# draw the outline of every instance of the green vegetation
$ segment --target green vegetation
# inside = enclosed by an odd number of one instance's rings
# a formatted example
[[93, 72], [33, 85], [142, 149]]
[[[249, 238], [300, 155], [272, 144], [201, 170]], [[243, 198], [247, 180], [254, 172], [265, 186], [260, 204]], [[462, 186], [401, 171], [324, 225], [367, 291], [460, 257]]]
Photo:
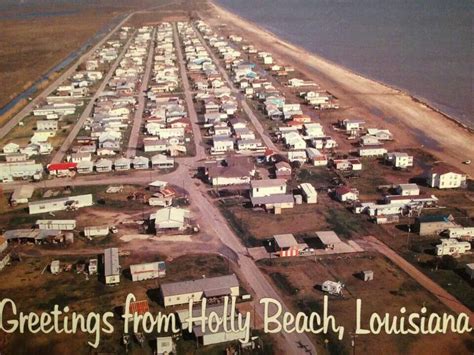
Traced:
[[235, 232], [242, 240], [246, 247], [252, 247], [261, 246], [261, 242], [250, 233], [247, 227], [247, 224], [240, 219], [237, 218], [233, 212], [229, 209], [221, 205], [220, 208], [221, 212], [228, 222], [231, 227]]
[[471, 310], [474, 310], [474, 299], [472, 296], [472, 282], [467, 277], [464, 270], [464, 266], [469, 260], [469, 256], [464, 256], [458, 259], [451, 257], [440, 258], [424, 254], [418, 254], [410, 251], [404, 253], [403, 256], [410, 262], [439, 285], [450, 293]]
[[[325, 340], [325, 346], [331, 355], [342, 355], [349, 354], [348, 350], [342, 341], [340, 341], [334, 333], [328, 331], [328, 334], [324, 334]], [[318, 301], [311, 297], [306, 297], [297, 300], [296, 304], [299, 310], [309, 315], [312, 311], [322, 315], [322, 306]]]
[[279, 288], [287, 294], [291, 296], [292, 295], [296, 295], [299, 291], [290, 281], [287, 276], [281, 273], [277, 272], [273, 272], [269, 275], [277, 286]]

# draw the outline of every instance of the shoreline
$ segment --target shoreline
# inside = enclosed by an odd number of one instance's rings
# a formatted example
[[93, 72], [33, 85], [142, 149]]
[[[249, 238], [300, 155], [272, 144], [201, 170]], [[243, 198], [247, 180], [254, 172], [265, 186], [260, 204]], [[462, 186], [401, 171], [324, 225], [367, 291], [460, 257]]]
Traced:
[[395, 91], [399, 94], [404, 95], [410, 98], [415, 102], [424, 106], [443, 116], [448, 120], [456, 124], [461, 128], [466, 130], [470, 133], [474, 133], [474, 123], [472, 127], [461, 121], [457, 118], [445, 112], [438, 108], [429, 100], [423, 97], [411, 93], [406, 89], [385, 82], [366, 74], [361, 73], [344, 65], [340, 64], [317, 53], [304, 48], [300, 45], [295, 44], [283, 39], [278, 35], [270, 30], [256, 23], [249, 19], [247, 19], [229, 9], [223, 5], [217, 3], [213, 0], [208, 0], [209, 5], [215, 7], [219, 11], [226, 13], [230, 16], [237, 17], [240, 21], [249, 23], [260, 31], [276, 39], [286, 46], [290, 49], [296, 48], [299, 51], [310, 56], [316, 57], [317, 59], [328, 63], [362, 79], [369, 80], [387, 88]]
[[472, 143], [474, 136], [474, 129], [461, 122], [422, 99], [394, 86], [369, 78], [343, 67], [298, 46], [281, 39], [270, 31], [227, 10], [212, 0], [208, 0], [205, 7], [197, 14], [202, 18], [207, 19], [215, 26], [226, 25], [228, 30], [244, 37], [249, 42], [272, 53], [277, 61], [291, 65], [298, 71], [309, 79], [318, 82], [323, 88], [339, 98], [344, 108], [329, 117], [328, 125], [345, 116], [364, 118], [368, 126], [389, 129], [394, 135], [398, 143], [395, 149], [399, 150], [419, 148], [432, 155], [436, 160], [457, 168], [467, 174], [468, 178], [474, 177], [474, 166], [462, 163], [474, 157], [474, 147]]

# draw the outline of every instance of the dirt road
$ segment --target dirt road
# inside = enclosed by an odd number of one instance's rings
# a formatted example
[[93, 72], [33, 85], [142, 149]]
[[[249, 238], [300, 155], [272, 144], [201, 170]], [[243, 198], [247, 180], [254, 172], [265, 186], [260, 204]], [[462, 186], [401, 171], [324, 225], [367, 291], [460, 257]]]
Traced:
[[249, 106], [246, 100], [242, 95], [242, 94], [234, 85], [228, 74], [213, 51], [211, 49], [197, 29], [193, 26], [194, 30], [196, 33], [202, 44], [206, 49], [212, 59], [229, 87], [237, 98], [240, 105], [251, 121], [255, 128], [262, 138], [266, 146], [275, 152], [280, 154], [284, 154], [273, 142], [271, 138], [258, 119], [255, 115], [253, 111]]
[[62, 161], [69, 148], [86, 121], [90, 116], [96, 100], [102, 93], [115, 71], [126, 52], [132, 41], [135, 36], [135, 31], [130, 37], [122, 49], [120, 54], [117, 58], [114, 63], [110, 68], [97, 90], [91, 98], [72, 130], [71, 130], [59, 149], [53, 157], [50, 163], [58, 163]]
[[145, 68], [138, 94], [138, 103], [136, 109], [134, 113], [133, 125], [130, 133], [126, 155], [127, 158], [131, 158], [136, 156], [138, 145], [138, 140], [141, 126], [143, 118], [143, 114], [145, 106], [146, 100], [146, 92], [150, 78], [151, 70], [153, 62], [154, 54], [156, 29], [154, 29], [151, 36], [151, 40], [149, 44], [149, 50], [145, 66]]

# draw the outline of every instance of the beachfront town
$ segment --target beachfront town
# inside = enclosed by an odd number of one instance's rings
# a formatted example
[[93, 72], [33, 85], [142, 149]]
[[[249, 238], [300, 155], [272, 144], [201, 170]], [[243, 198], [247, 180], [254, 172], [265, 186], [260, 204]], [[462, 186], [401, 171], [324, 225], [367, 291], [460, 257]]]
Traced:
[[[163, 310], [177, 314], [181, 326], [179, 334], [151, 334], [138, 330], [112, 335], [100, 351], [119, 353], [126, 351], [160, 354], [206, 352], [234, 354], [257, 353], [341, 353], [358, 347], [366, 354], [380, 338], [350, 337], [339, 344], [335, 335], [286, 333], [276, 336], [263, 333], [261, 298], [274, 297], [287, 309], [306, 312], [318, 308], [324, 295], [333, 300], [333, 311], [343, 319], [356, 298], [363, 298], [373, 311], [397, 311], [401, 304], [414, 308], [425, 305], [454, 314], [473, 312], [472, 283], [474, 276], [474, 257], [471, 250], [474, 236], [472, 179], [464, 172], [425, 152], [421, 146], [401, 147], [396, 136], [379, 121], [352, 115], [341, 98], [288, 62], [255, 44], [233, 28], [190, 19], [139, 26], [121, 24], [107, 35], [65, 79], [52, 85], [29, 102], [29, 109], [16, 114], [14, 125], [0, 128], [2, 206], [0, 217], [0, 284], [15, 283], [16, 289], [3, 288], [2, 293], [35, 310], [38, 304], [32, 297], [22, 300], [24, 290], [34, 290], [44, 310], [57, 303], [90, 311], [98, 306], [116, 310], [116, 323], [121, 325], [125, 295], [133, 292], [138, 299], [129, 305], [128, 313], [140, 315]], [[244, 333], [221, 326], [216, 331], [196, 324], [190, 333], [184, 324], [190, 314], [189, 301], [207, 299], [209, 311], [231, 323], [238, 317], [228, 315], [222, 299], [236, 296], [238, 312], [253, 313], [252, 335], [248, 342], [239, 342]]]

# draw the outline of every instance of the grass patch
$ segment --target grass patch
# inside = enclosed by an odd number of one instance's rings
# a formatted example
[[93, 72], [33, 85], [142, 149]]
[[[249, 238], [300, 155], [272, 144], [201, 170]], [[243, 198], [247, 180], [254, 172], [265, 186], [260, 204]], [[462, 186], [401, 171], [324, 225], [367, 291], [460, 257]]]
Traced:
[[241, 220], [237, 218], [233, 212], [223, 206], [218, 206], [221, 212], [228, 222], [231, 227], [237, 235], [241, 238], [244, 243], [245, 247], [252, 247], [261, 246], [261, 241], [254, 237], [249, 231], [246, 224]]
[[277, 272], [273, 272], [269, 275], [277, 286], [279, 288], [287, 294], [291, 296], [292, 295], [296, 295], [299, 291], [290, 281], [287, 276], [281, 273]]

